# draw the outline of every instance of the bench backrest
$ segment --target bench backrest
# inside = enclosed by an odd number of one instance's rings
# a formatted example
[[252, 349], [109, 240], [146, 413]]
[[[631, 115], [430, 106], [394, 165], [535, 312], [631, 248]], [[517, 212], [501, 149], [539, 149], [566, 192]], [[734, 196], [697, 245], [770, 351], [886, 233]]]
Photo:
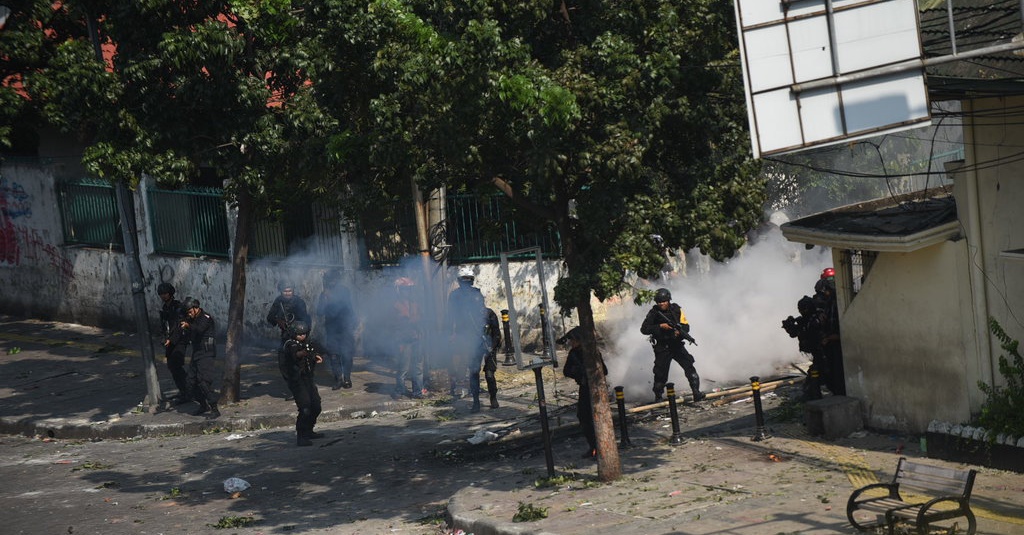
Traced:
[[977, 470], [960, 470], [933, 466], [916, 463], [901, 457], [895, 474], [894, 483], [898, 483], [901, 491], [905, 489], [933, 495], [970, 497]]

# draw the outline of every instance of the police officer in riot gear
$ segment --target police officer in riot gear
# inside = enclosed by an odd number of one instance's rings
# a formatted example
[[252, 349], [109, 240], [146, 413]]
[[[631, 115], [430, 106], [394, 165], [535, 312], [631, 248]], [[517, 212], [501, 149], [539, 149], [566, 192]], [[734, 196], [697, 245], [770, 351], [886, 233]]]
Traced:
[[327, 354], [327, 362], [334, 379], [332, 390], [352, 387], [351, 375], [355, 348], [354, 334], [357, 322], [349, 290], [342, 284], [340, 273], [336, 270], [330, 270], [323, 275], [324, 289], [319, 302], [318, 311], [323, 320], [322, 332]]
[[694, 402], [704, 400], [706, 396], [700, 389], [700, 378], [694, 366], [694, 359], [684, 346], [684, 342], [697, 343], [689, 333], [690, 327], [679, 305], [671, 302], [672, 297], [670, 291], [664, 287], [656, 290], [654, 299], [655, 303], [645, 318], [640, 329], [643, 334], [649, 335], [653, 346], [655, 359], [653, 368], [654, 378], [653, 390], [656, 402], [661, 401], [664, 389], [668, 381], [670, 363], [675, 360], [682, 368], [691, 388]]
[[483, 329], [478, 338], [478, 344], [469, 367], [470, 392], [473, 398], [472, 411], [477, 413], [480, 409], [480, 372], [482, 363], [488, 392], [491, 409], [500, 407], [497, 398], [497, 386], [495, 374], [497, 367], [497, 360], [496, 353], [501, 344], [502, 338], [497, 314], [491, 309], [486, 307], [481, 310], [484, 317]]
[[201, 405], [194, 415], [201, 415], [206, 414], [208, 418], [216, 418], [220, 416], [217, 404], [218, 395], [213, 387], [214, 378], [216, 371], [215, 359], [216, 355], [215, 336], [215, 323], [213, 318], [201, 308], [200, 303], [197, 299], [186, 298], [183, 304], [186, 315], [179, 324], [181, 329], [185, 332], [192, 350], [190, 368], [190, 389], [193, 399]]
[[814, 298], [805, 296], [799, 300], [797, 305], [800, 316], [796, 318], [790, 316], [783, 321], [783, 328], [791, 338], [797, 338], [800, 352], [809, 353], [812, 357], [812, 363], [808, 370], [803, 390], [803, 399], [808, 400], [822, 399], [821, 385], [827, 378], [829, 373], [824, 346], [826, 316], [821, 307], [821, 303]]
[[298, 412], [295, 425], [298, 446], [312, 446], [311, 439], [324, 437], [321, 433], [317, 433], [313, 429], [322, 410], [321, 401], [314, 378], [316, 364], [323, 362], [322, 353], [308, 338], [310, 330], [308, 323], [301, 321], [296, 321], [291, 324], [288, 337], [282, 345], [278, 356], [279, 368], [286, 383], [293, 396]]
[[174, 383], [178, 391], [177, 395], [171, 399], [171, 404], [178, 405], [190, 401], [190, 395], [188, 389], [188, 373], [185, 366], [186, 354], [188, 341], [180, 326], [184, 316], [181, 302], [174, 298], [176, 289], [170, 284], [165, 282], [158, 285], [157, 292], [162, 302], [162, 307], [159, 313], [163, 338], [162, 344], [165, 349], [165, 361]]
[[268, 323], [279, 328], [282, 342], [289, 338], [289, 326], [296, 321], [302, 321], [309, 325], [310, 319], [305, 301], [295, 293], [295, 286], [291, 280], [282, 280], [277, 284], [280, 294], [270, 306], [266, 319]]

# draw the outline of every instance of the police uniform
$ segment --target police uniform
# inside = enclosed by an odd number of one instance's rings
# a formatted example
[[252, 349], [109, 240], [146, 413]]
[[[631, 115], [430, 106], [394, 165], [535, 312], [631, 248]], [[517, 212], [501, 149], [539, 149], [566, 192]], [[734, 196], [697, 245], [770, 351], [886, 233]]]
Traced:
[[185, 364], [188, 341], [180, 325], [184, 317], [181, 301], [174, 298], [175, 289], [170, 284], [162, 283], [158, 288], [158, 292], [161, 296], [168, 295], [168, 299], [164, 301], [159, 314], [164, 339], [163, 343], [165, 350], [165, 361], [174, 383], [178, 391], [177, 402], [184, 402], [190, 399], [188, 379], [188, 374]]
[[[300, 321], [309, 324], [310, 319], [305, 301], [295, 293], [290, 299], [280, 295], [274, 300], [269, 309], [266, 319], [269, 324], [276, 326], [280, 329], [281, 341], [284, 342], [289, 336], [288, 328], [293, 322]], [[295, 288], [290, 284], [283, 283], [278, 285], [281, 290], [287, 288]]]
[[[668, 381], [670, 364], [674, 360], [682, 367], [693, 394], [694, 401], [699, 401], [707, 397], [700, 390], [700, 379], [694, 365], [695, 359], [685, 348], [684, 339], [688, 338], [690, 327], [679, 305], [670, 302], [664, 312], [657, 303], [650, 310], [642, 323], [641, 332], [650, 336], [655, 356], [653, 370], [654, 379], [653, 390], [656, 401], [660, 401]], [[659, 289], [655, 300], [671, 301], [671, 295], [664, 289]], [[661, 329], [660, 324], [676, 325], [677, 329]]]
[[323, 319], [323, 328], [318, 331], [324, 333], [324, 343], [326, 347], [328, 365], [334, 378], [334, 389], [352, 387], [351, 376], [355, 344], [354, 333], [356, 325], [355, 314], [348, 289], [341, 285], [334, 276], [325, 276], [325, 288], [320, 299], [318, 312]]
[[200, 308], [198, 302], [186, 300], [185, 306], [190, 309], [199, 308], [199, 312], [193, 317], [188, 317], [183, 320], [186, 327], [184, 329], [192, 349], [190, 368], [190, 389], [193, 399], [199, 403], [201, 408], [194, 415], [209, 413], [211, 417], [219, 417], [217, 402], [218, 395], [213, 387], [216, 373], [215, 322], [211, 316]]
[[290, 331], [290, 336], [282, 345], [278, 355], [279, 365], [283, 378], [292, 394], [298, 410], [295, 426], [298, 446], [311, 446], [311, 439], [322, 437], [319, 433], [314, 432], [313, 429], [322, 410], [321, 399], [315, 383], [315, 372], [316, 358], [321, 352], [311, 340], [299, 341], [296, 336], [308, 333], [308, 326], [303, 322], [295, 322], [295, 331]]

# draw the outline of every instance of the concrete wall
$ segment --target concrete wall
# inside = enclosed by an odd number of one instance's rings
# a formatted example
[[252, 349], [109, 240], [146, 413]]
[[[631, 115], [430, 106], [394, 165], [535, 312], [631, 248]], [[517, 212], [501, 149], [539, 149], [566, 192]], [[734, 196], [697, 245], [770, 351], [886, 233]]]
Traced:
[[909, 253], [880, 253], [866, 278], [862, 288], [843, 313], [841, 323], [848, 395], [862, 400], [868, 427], [922, 433], [933, 418], [960, 423], [969, 420], [971, 408], [969, 392], [977, 377], [975, 373], [965, 373], [974, 357], [965, 345], [960, 312], [966, 298], [959, 258], [965, 256], [965, 245], [963, 241], [942, 243]]
[[[73, 165], [32, 162], [5, 163], [0, 166], [0, 272], [0, 312], [18, 316], [135, 330], [135, 320], [125, 253], [115, 250], [63, 245], [63, 235], [55, 185], [58, 177], [82, 176], [80, 168]], [[358, 235], [342, 232], [342, 256], [337, 265], [317, 264], [299, 256], [279, 261], [253, 260], [248, 267], [244, 324], [248, 344], [271, 347], [278, 343], [277, 330], [264, 322], [267, 309], [278, 294], [277, 283], [283, 276], [292, 279], [313, 313], [321, 293], [323, 273], [331, 269], [340, 269], [358, 308], [370, 316], [374, 308], [387, 299], [394, 277], [408, 274], [430, 287], [424, 309], [433, 311], [432, 319], [437, 320], [448, 292], [455, 286], [456, 269], [413, 258], [405, 266], [365, 271], [357, 269], [360, 264]], [[143, 181], [135, 195], [140, 260], [145, 281], [150, 323], [156, 328], [160, 303], [154, 288], [163, 281], [176, 286], [178, 298], [195, 297], [218, 321], [218, 335], [224, 336], [228, 308], [231, 274], [230, 259], [173, 256], [154, 253], [146, 201], [149, 182]], [[522, 327], [524, 344], [538, 343], [540, 332], [540, 291], [535, 262], [510, 262], [512, 290]], [[499, 263], [474, 265], [477, 276], [476, 284], [486, 296], [487, 304], [497, 312], [508, 307], [507, 295]], [[559, 275], [560, 262], [545, 262], [546, 289], [550, 297]], [[564, 323], [555, 310], [548, 314], [560, 334]], [[234, 216], [229, 210], [229, 226], [233, 226]]]
[[[1024, 178], [1024, 162], [1019, 157], [1024, 141], [1024, 124], [1014, 119], [1024, 103], [1024, 97], [978, 99], [965, 104], [965, 135], [967, 163], [956, 179], [956, 192], [960, 217], [969, 240], [973, 298], [980, 312], [975, 319], [980, 331], [985, 332], [984, 320], [989, 317], [995, 318], [1012, 338], [1024, 341]], [[987, 383], [1004, 384], [998, 372], [998, 357], [1005, 353], [996, 339], [988, 337], [980, 351], [987, 356], [981, 371]]]

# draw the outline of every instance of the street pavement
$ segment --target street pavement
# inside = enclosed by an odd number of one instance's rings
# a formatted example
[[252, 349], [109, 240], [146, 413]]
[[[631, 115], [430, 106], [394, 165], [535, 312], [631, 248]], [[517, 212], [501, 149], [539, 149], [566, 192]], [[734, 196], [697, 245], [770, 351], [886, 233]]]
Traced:
[[[251, 518], [254, 524], [232, 526], [229, 533], [597, 534], [739, 534], [856, 533], [846, 520], [845, 503], [854, 488], [890, 479], [900, 455], [951, 468], [963, 465], [925, 457], [919, 437], [863, 431], [833, 441], [809, 435], [789, 389], [781, 387], [763, 395], [767, 427], [758, 430], [749, 396], [714, 396], [698, 405], [680, 402], [677, 440], [667, 407], [640, 407], [649, 400], [628, 401], [628, 445], [619, 436], [622, 477], [611, 483], [599, 483], [595, 462], [578, 457], [585, 448], [572, 408], [575, 385], [547, 367], [544, 372], [551, 441], [544, 449], [533, 373], [503, 366], [499, 371], [501, 408], [470, 413], [467, 399], [451, 400], [439, 392], [424, 400], [390, 399], [391, 381], [385, 366], [357, 357], [354, 389], [330, 390], [327, 376], [319, 377], [325, 407], [317, 428], [328, 436], [311, 449], [294, 446], [295, 405], [288, 401], [269, 346], [248, 348], [242, 357], [240, 402], [221, 407], [221, 418], [192, 416], [195, 405], [163, 406], [153, 414], [140, 404], [146, 394], [138, 336], [97, 328], [0, 316], [0, 476], [7, 484], [0, 497], [9, 512], [4, 533], [222, 533], [216, 519]], [[982, 534], [1024, 534], [1024, 474], [973, 466], [979, 472], [971, 502]], [[236, 494], [217, 488], [231, 474], [261, 481]], [[157, 365], [163, 388], [174, 391], [162, 359]], [[305, 466], [315, 467], [305, 481], [300, 475]], [[108, 507], [131, 504], [113, 515]], [[545, 459], [554, 459], [554, 478]]]

